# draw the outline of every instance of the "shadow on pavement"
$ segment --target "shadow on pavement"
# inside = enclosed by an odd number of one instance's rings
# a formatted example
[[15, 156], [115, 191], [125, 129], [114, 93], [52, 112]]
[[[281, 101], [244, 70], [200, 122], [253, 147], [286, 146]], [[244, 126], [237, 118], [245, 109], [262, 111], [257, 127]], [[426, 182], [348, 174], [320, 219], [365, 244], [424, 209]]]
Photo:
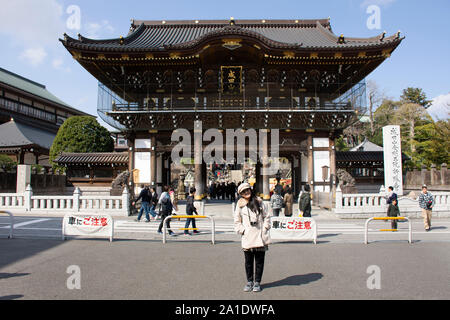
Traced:
[[[6, 266], [14, 263], [23, 259], [29, 258], [45, 251], [53, 248], [59, 246], [65, 242], [60, 240], [48, 239], [38, 239], [14, 238], [12, 239], [0, 239], [0, 250], [1, 254], [0, 265], [0, 269]], [[4, 273], [0, 273], [1, 276], [6, 274]], [[19, 275], [25, 275], [24, 273]], [[2, 278], [0, 275], [0, 280]]]
[[283, 286], [297, 286], [310, 283], [311, 282], [319, 280], [324, 277], [322, 273], [308, 273], [310, 274], [298, 275], [290, 276], [284, 279], [269, 283], [263, 284], [262, 286], [263, 288], [267, 288]]
[[0, 273], [0, 279], [4, 279], [9, 278], [16, 277], [29, 275], [29, 273]]
[[24, 297], [23, 295], [9, 295], [7, 296], [0, 296], [0, 300], [11, 300], [18, 299]]

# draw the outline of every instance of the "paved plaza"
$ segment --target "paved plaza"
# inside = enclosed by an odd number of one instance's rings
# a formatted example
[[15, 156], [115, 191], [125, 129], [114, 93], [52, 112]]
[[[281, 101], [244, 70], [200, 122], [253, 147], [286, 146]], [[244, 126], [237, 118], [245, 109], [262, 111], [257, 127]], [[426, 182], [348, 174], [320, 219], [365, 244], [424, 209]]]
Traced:
[[[62, 217], [15, 215], [14, 239], [7, 239], [8, 228], [6, 215], [0, 219], [0, 299], [160, 299], [168, 300], [188, 299], [201, 300], [220, 299], [274, 299], [293, 300], [316, 299], [450, 299], [450, 291], [448, 266], [450, 262], [450, 219], [434, 219], [432, 232], [424, 232], [421, 219], [412, 219], [413, 243], [409, 245], [407, 223], [399, 223], [399, 232], [378, 232], [382, 228], [387, 228], [389, 223], [383, 221], [375, 222], [369, 226], [369, 244], [364, 244], [364, 219], [338, 219], [329, 211], [316, 209], [312, 212], [318, 226], [318, 243], [275, 240], [267, 253], [261, 293], [244, 293], [245, 276], [239, 235], [234, 234], [230, 203], [206, 205], [205, 211], [214, 216], [216, 224], [216, 245], [211, 244], [210, 224], [207, 219], [198, 221], [200, 235], [186, 236], [178, 228], [184, 226], [184, 220], [171, 222], [177, 236], [167, 238], [167, 243], [163, 244], [161, 235], [156, 233], [159, 222], [134, 222], [135, 216], [115, 219], [115, 234], [112, 243], [107, 239], [91, 239], [70, 237], [65, 241], [61, 241], [61, 229]], [[67, 288], [73, 265], [79, 272], [79, 288]], [[379, 271], [379, 288], [369, 289], [374, 268]]]

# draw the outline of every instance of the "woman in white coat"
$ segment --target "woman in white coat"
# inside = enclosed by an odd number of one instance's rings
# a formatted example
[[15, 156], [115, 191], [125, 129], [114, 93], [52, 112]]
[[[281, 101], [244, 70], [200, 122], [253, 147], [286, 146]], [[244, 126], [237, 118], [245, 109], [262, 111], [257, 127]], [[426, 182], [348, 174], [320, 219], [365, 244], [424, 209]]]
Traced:
[[237, 203], [234, 215], [234, 226], [235, 230], [241, 237], [241, 242], [244, 253], [245, 261], [245, 268], [247, 280], [247, 284], [244, 288], [244, 292], [257, 292], [261, 291], [260, 283], [261, 281], [264, 267], [265, 253], [268, 249], [268, 246], [271, 242], [269, 232], [271, 226], [270, 219], [270, 215], [266, 206], [261, 199], [256, 196], [248, 183], [242, 183], [238, 189], [238, 193], [241, 197]]

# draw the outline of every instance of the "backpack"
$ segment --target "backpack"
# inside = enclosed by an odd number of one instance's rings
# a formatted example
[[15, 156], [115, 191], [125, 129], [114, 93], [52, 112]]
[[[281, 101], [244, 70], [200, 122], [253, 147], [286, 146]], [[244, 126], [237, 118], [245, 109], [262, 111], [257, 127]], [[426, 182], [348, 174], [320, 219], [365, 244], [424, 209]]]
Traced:
[[169, 194], [165, 194], [167, 195], [161, 200], [161, 207], [162, 211], [169, 212], [173, 211], [172, 210], [172, 205], [171, 200]]

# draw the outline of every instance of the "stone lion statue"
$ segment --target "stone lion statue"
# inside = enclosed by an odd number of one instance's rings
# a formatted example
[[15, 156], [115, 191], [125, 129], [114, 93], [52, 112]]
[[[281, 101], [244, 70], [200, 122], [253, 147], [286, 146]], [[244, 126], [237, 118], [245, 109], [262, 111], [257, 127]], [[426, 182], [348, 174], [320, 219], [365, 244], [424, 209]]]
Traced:
[[111, 187], [111, 194], [117, 195], [121, 195], [123, 191], [123, 188], [126, 187], [130, 195], [130, 191], [128, 183], [130, 177], [130, 173], [129, 171], [125, 171], [121, 173], [113, 180]]

